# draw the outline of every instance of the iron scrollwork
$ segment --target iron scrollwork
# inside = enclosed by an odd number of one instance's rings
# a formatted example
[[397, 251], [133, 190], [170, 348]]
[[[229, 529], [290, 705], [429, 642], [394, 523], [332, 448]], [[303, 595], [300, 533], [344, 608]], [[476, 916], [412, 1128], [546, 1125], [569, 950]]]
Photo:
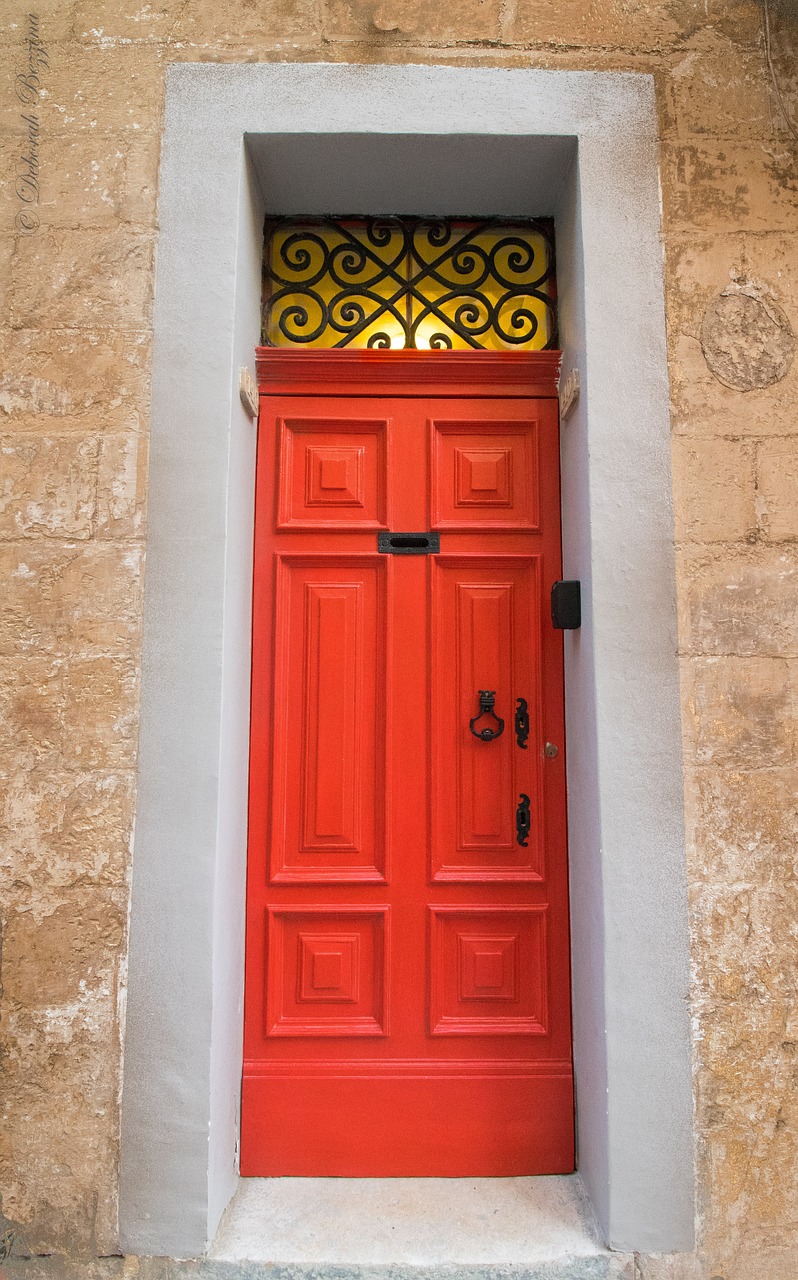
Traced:
[[450, 220], [399, 218], [267, 219], [264, 265], [263, 342], [268, 345], [320, 345], [331, 348], [356, 347], [379, 348], [403, 347], [432, 349], [518, 347], [549, 349], [557, 347], [553, 228], [548, 219], [515, 220], [511, 225], [496, 219]]

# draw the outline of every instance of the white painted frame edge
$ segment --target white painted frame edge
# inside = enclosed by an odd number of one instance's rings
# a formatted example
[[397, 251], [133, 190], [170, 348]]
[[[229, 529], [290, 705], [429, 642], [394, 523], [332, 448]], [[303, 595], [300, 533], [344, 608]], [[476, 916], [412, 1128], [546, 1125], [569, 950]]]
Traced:
[[634, 74], [405, 66], [182, 64], [169, 69], [160, 189], [139, 776], [134, 854], [122, 1119], [120, 1222], [122, 1246], [130, 1252], [192, 1257], [204, 1251], [236, 1183], [237, 1101], [240, 1080], [252, 508], [254, 434], [235, 391], [240, 364], [253, 366], [252, 343], [258, 328], [261, 212], [258, 183], [245, 159], [245, 135], [274, 133], [471, 134], [574, 137], [579, 160], [564, 182], [557, 218], [565, 364], [581, 367], [584, 395], [562, 432], [565, 573], [584, 580], [586, 625], [566, 642], [575, 1027], [581, 1171], [611, 1245], [644, 1252], [690, 1249], [694, 1217], [686, 885], [673, 559], [668, 405], [654, 100], [650, 77]]

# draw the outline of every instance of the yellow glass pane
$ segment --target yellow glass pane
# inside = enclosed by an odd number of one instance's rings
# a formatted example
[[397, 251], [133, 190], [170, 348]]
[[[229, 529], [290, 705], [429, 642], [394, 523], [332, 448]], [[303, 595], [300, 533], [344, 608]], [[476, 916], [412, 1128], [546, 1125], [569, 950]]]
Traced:
[[485, 221], [400, 219], [283, 221], [268, 227], [264, 263], [264, 341], [271, 345], [363, 348], [367, 346], [468, 349], [541, 349], [556, 342], [551, 234], [541, 223], [499, 225]]
[[[351, 224], [297, 224], [277, 227], [267, 247], [265, 270], [268, 292], [267, 323], [264, 336], [270, 345], [308, 345], [331, 348], [350, 336], [349, 345], [365, 346], [381, 317], [391, 318], [391, 301], [404, 285], [404, 278], [396, 272], [403, 271], [405, 255], [402, 232], [390, 228], [377, 244], [370, 244], [364, 228]], [[397, 332], [401, 333], [401, 323], [396, 323]]]
[[[478, 346], [493, 350], [509, 348], [540, 349], [547, 345], [551, 336], [551, 305], [550, 256], [547, 241], [541, 233], [522, 226], [507, 225], [480, 230], [472, 224], [452, 224], [448, 243], [424, 229], [414, 237], [415, 286], [425, 299], [426, 307], [419, 304], [415, 345], [425, 348], [435, 341], [436, 332], [444, 342], [447, 337], [455, 350]], [[449, 320], [449, 325], [436, 323], [436, 316]], [[527, 292], [532, 287], [545, 299]]]

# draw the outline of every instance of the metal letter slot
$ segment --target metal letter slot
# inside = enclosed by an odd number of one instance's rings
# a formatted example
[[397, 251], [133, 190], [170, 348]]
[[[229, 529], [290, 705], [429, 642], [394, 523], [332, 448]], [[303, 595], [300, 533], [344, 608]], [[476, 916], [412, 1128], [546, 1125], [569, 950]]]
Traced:
[[437, 554], [440, 550], [440, 533], [424, 532], [378, 532], [378, 552], [387, 554], [412, 555]]

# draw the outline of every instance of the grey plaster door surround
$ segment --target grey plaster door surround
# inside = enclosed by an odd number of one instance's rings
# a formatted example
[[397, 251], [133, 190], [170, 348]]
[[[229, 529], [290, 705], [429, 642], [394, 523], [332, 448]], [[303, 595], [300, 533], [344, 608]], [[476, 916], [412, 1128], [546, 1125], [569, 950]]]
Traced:
[[556, 226], [563, 367], [580, 371], [583, 395], [562, 430], [564, 573], [583, 582], [584, 625], [565, 640], [574, 1030], [579, 1168], [609, 1244], [644, 1252], [689, 1249], [693, 1240], [693, 1198], [687, 926], [667, 385], [653, 82], [645, 75], [407, 66], [183, 64], [170, 67], [160, 181], [140, 759], [134, 856], [122, 1118], [121, 1237], [127, 1252], [181, 1256], [203, 1254], [236, 1184], [241, 1053], [254, 429], [237, 398], [239, 367], [255, 368], [263, 211], [552, 215]]

